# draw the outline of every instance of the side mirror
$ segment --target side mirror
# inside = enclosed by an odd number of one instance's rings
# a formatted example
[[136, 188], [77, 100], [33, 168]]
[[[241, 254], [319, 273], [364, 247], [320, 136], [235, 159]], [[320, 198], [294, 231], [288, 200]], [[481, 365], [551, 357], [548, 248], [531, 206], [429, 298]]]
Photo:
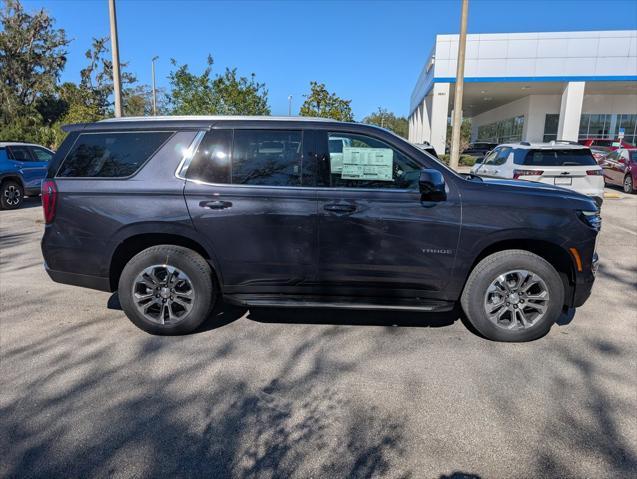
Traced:
[[419, 185], [422, 201], [445, 201], [447, 197], [444, 177], [440, 172], [434, 169], [424, 169], [420, 171]]

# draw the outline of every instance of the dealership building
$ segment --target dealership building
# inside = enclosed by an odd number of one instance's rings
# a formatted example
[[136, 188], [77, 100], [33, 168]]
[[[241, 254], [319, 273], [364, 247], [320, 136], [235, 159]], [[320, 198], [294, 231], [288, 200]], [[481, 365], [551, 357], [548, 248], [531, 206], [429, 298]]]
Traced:
[[[463, 117], [472, 119], [471, 141], [505, 142], [520, 141], [540, 142], [558, 139], [574, 141], [585, 138], [616, 138], [623, 128], [625, 141], [637, 145], [637, 30], [627, 31], [552, 32], [535, 33], [467, 34], [463, 107]], [[453, 104], [459, 35], [437, 35], [435, 44], [422, 70], [410, 99], [409, 140], [415, 143], [430, 142], [439, 154], [445, 151], [449, 119], [454, 108]]]

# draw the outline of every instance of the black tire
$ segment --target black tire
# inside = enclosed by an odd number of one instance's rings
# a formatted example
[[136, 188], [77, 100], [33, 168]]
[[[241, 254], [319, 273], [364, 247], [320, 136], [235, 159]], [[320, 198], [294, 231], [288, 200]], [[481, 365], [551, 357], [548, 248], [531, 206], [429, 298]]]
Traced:
[[16, 209], [21, 206], [24, 198], [24, 191], [22, 186], [18, 181], [12, 180], [5, 180], [0, 187], [0, 209], [7, 210]]
[[[461, 298], [462, 307], [470, 322], [480, 334], [491, 340], [509, 342], [521, 342], [535, 340], [545, 335], [560, 315], [564, 304], [564, 287], [558, 272], [545, 260], [536, 254], [523, 250], [505, 250], [493, 254], [485, 258], [478, 263], [470, 274], [463, 291]], [[528, 327], [516, 329], [507, 329], [491, 321], [485, 309], [485, 298], [489, 287], [499, 276], [514, 270], [525, 270], [537, 275], [542, 279], [548, 290], [549, 298], [544, 315], [540, 317]], [[521, 323], [516, 317], [516, 324]]]
[[623, 188], [624, 192], [630, 194], [634, 194], [636, 190], [635, 191], [635, 186], [633, 182], [632, 176], [629, 174], [625, 176], [623, 184]]
[[[216, 292], [214, 286], [212, 270], [210, 266], [202, 256], [190, 249], [173, 245], [157, 245], [144, 250], [135, 256], [126, 264], [119, 279], [118, 290], [119, 297], [122, 308], [130, 320], [141, 329], [152, 334], [161, 335], [174, 335], [190, 333], [197, 329], [209, 316], [216, 300]], [[194, 295], [189, 310], [176, 320], [162, 324], [149, 319], [139, 310], [135, 302], [133, 287], [140, 284], [136, 281], [139, 275], [146, 269], [156, 265], [168, 265], [172, 268], [176, 268], [181, 272], [185, 273]], [[162, 301], [161, 297], [156, 295], [151, 301]], [[159, 303], [154, 310], [162, 307]], [[162, 308], [160, 315], [165, 316]]]

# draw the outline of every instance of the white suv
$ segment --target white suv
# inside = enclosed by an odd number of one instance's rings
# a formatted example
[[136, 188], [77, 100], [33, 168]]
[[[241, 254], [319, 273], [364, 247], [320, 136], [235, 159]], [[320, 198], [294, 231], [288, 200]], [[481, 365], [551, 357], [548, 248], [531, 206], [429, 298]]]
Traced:
[[594, 198], [598, 204], [602, 204], [604, 185], [603, 170], [594, 159], [589, 148], [573, 143], [556, 141], [548, 143], [530, 143], [526, 142], [499, 145], [486, 155], [483, 161], [475, 164], [472, 168], [471, 173], [483, 177], [526, 180], [552, 184], [576, 191]]

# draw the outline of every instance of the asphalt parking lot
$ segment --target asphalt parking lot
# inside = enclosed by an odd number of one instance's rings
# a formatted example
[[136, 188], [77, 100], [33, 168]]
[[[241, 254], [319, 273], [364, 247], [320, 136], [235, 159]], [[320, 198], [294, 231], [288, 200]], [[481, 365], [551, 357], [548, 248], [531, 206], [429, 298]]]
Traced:
[[604, 202], [603, 227], [597, 248], [602, 262], [591, 299], [572, 315], [565, 315], [544, 339], [524, 344], [499, 344], [473, 335], [455, 315], [413, 315], [385, 313], [219, 309], [201, 332], [184, 337], [153, 337], [135, 328], [118, 308], [117, 296], [53, 283], [43, 271], [39, 243], [43, 227], [39, 203], [33, 199], [21, 210], [0, 213], [0, 477], [159, 477], [395, 477], [399, 478], [484, 477], [635, 477], [637, 467], [637, 197], [612, 190], [619, 198]]

